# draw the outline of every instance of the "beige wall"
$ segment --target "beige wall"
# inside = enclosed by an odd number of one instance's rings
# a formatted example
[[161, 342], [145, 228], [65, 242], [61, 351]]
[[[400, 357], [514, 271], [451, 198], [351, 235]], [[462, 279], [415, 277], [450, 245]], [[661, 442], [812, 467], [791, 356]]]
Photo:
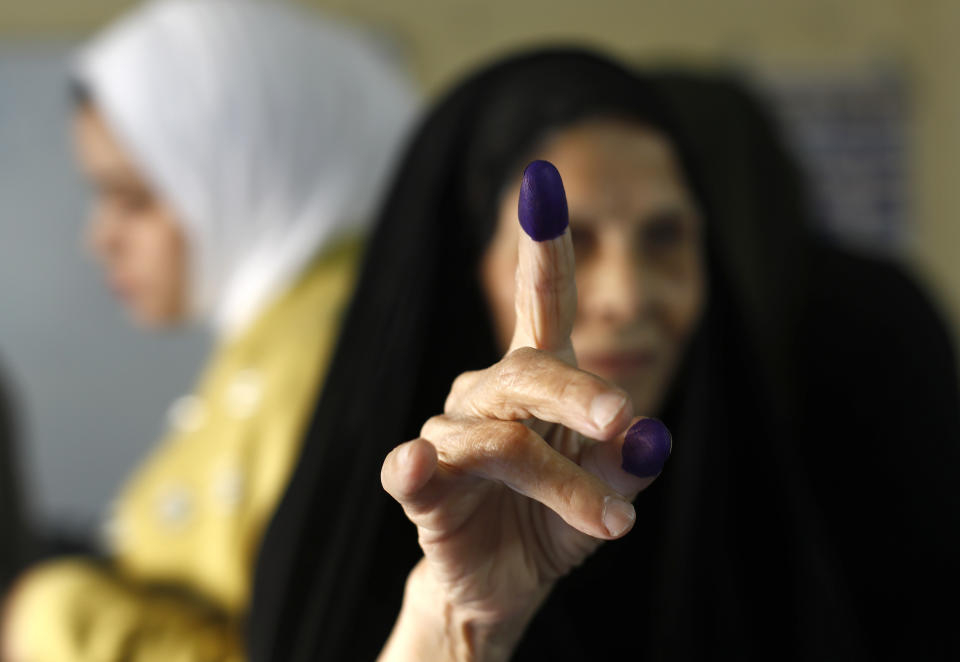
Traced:
[[[954, 322], [954, 329], [960, 328], [960, 175], [952, 165], [960, 152], [960, 44], [955, 32], [960, 25], [960, 2], [948, 0], [714, 0], [486, 0], [468, 3], [460, 0], [312, 0], [313, 5], [365, 20], [397, 35], [407, 50], [418, 76], [428, 89], [435, 90], [483, 59], [504, 49], [536, 41], [569, 40], [603, 45], [627, 57], [666, 57], [705, 64], [728, 61], [749, 62], [760, 66], [815, 67], [857, 66], [881, 58], [902, 65], [914, 81], [916, 129], [912, 144], [914, 225], [910, 259], [917, 272], [931, 287]], [[32, 0], [0, 3], [0, 35], [83, 34], [131, 3], [120, 0]]]

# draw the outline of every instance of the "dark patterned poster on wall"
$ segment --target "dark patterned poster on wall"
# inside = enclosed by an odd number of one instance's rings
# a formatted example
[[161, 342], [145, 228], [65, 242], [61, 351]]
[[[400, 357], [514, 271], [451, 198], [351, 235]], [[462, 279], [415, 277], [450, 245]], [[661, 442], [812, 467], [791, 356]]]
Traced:
[[909, 87], [903, 73], [895, 68], [868, 68], [829, 72], [765, 71], [754, 82], [771, 102], [783, 126], [786, 136], [802, 162], [809, 179], [821, 228], [825, 234], [839, 241], [886, 253], [898, 253], [904, 248], [909, 228]]

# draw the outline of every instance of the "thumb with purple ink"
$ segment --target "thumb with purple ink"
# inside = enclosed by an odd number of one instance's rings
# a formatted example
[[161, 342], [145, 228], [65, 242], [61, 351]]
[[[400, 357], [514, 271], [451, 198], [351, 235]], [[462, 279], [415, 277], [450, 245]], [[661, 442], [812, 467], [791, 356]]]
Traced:
[[672, 451], [672, 437], [667, 427], [656, 418], [636, 418], [624, 434], [611, 441], [592, 444], [585, 449], [581, 461], [582, 467], [602, 480], [629, 501], [633, 501], [636, 496], [652, 484], [661, 473]]
[[546, 161], [538, 160], [530, 163], [523, 172], [518, 207], [519, 222], [525, 232], [519, 233], [515, 299], [516, 324], [510, 350], [527, 347], [548, 351], [574, 363], [573, 353], [570, 338], [577, 307], [574, 254], [569, 228], [567, 202], [560, 174], [552, 164]]

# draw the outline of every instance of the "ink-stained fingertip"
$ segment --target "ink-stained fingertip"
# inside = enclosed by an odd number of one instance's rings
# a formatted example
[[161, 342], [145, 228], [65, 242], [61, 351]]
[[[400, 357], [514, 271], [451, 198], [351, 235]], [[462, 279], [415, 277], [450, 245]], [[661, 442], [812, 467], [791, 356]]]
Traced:
[[560, 237], [569, 225], [567, 202], [562, 180], [558, 171], [552, 163], [542, 160], [536, 160], [528, 164], [523, 173], [518, 206], [519, 221], [526, 234], [538, 242]]
[[641, 478], [653, 477], [660, 473], [672, 450], [672, 437], [667, 427], [660, 420], [653, 418], [644, 418], [633, 424], [627, 431], [622, 449], [622, 468], [629, 473]]

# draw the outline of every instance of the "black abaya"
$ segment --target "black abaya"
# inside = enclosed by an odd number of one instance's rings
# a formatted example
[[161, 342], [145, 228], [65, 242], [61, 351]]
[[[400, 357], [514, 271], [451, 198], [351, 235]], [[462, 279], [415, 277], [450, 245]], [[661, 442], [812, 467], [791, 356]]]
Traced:
[[957, 594], [958, 506], [950, 480], [960, 443], [954, 358], [942, 326], [925, 300], [898, 270], [823, 247], [811, 234], [801, 180], [761, 107], [733, 82], [686, 76], [639, 77], [602, 58], [580, 51], [548, 51], [513, 58], [469, 78], [438, 104], [413, 139], [380, 217], [335, 358], [294, 477], [266, 535], [259, 562], [250, 625], [251, 658], [256, 662], [374, 659], [398, 614], [405, 576], [419, 557], [414, 528], [379, 486], [379, 466], [390, 448], [416, 435], [424, 419], [439, 411], [454, 375], [497, 360], [487, 308], [473, 274], [491, 233], [500, 192], [546, 131], [594, 115], [617, 114], [651, 125], [671, 138], [706, 216], [710, 297], [706, 314], [662, 416], [674, 432], [674, 452], [660, 479], [637, 499], [638, 525], [625, 539], [606, 546], [559, 584], [523, 639], [516, 660], [670, 659], [879, 659], [907, 649], [945, 653], [957, 644], [941, 607], [922, 602], [930, 595]]

